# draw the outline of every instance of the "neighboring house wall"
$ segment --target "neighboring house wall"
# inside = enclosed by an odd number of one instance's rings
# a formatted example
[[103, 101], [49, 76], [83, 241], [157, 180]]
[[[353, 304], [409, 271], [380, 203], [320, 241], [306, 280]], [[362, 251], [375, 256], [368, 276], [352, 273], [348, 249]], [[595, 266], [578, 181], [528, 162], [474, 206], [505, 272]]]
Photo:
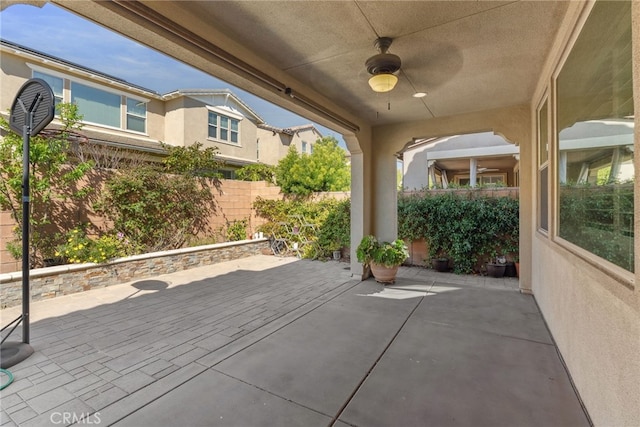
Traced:
[[289, 148], [291, 141], [291, 136], [280, 132], [258, 128], [257, 131], [257, 145], [258, 153], [257, 157], [260, 162], [271, 165], [276, 165], [279, 159], [285, 156]]
[[499, 181], [508, 186], [518, 186], [517, 174], [518, 162], [515, 156], [519, 155], [519, 148], [491, 132], [459, 135], [422, 142], [414, 143], [403, 152], [403, 189], [414, 190], [434, 186], [434, 182], [429, 181], [429, 166], [433, 169], [435, 180], [435, 186], [439, 187], [443, 185], [442, 177], [445, 173], [448, 184], [468, 185], [471, 178], [470, 170], [472, 166], [471, 159], [476, 160], [476, 185], [495, 183]]
[[[172, 99], [165, 102], [165, 132], [162, 140], [167, 144], [175, 146], [184, 146], [185, 140], [185, 107], [184, 109], [185, 98], [181, 97], [182, 98]], [[206, 146], [206, 141], [202, 139], [201, 143]]]
[[[124, 145], [151, 150], [156, 155], [162, 154], [161, 143], [176, 146], [188, 146], [198, 142], [205, 147], [216, 147], [220, 157], [225, 163], [223, 170], [225, 179], [233, 177], [233, 170], [245, 165], [259, 162], [275, 164], [287, 154], [290, 145], [295, 145], [299, 153], [310, 152], [315, 141], [323, 136], [311, 125], [298, 126], [275, 132], [257, 129], [265, 123], [260, 116], [229, 90], [190, 89], [177, 91], [162, 95], [90, 69], [16, 45], [2, 40], [0, 66], [2, 71], [0, 108], [3, 114], [10, 108], [13, 98], [4, 94], [16, 94], [24, 82], [40, 73], [60, 84], [59, 90], [53, 89], [63, 102], [73, 102], [75, 94], [81, 93], [77, 85], [99, 90], [120, 101], [119, 124], [114, 127], [92, 122], [85, 117], [83, 130], [92, 132], [90, 137], [95, 141], [106, 142], [111, 145]], [[127, 129], [131, 113], [130, 108], [143, 108], [143, 115], [134, 118], [145, 121], [143, 131], [134, 131]], [[212, 117], [216, 120], [215, 126], [211, 126]]]
[[[8, 94], [16, 94], [21, 86], [30, 78], [46, 76], [61, 83], [59, 90], [54, 89], [54, 95], [61, 97], [61, 102], [72, 102], [74, 96], [80, 93], [80, 87], [88, 88], [112, 95], [119, 104], [119, 110], [115, 119], [118, 124], [108, 125], [88, 121], [86, 115], [82, 129], [102, 135], [105, 140], [115, 137], [119, 138], [124, 137], [131, 139], [132, 144], [156, 142], [162, 139], [164, 135], [164, 103], [159, 94], [143, 89], [128, 90], [126, 86], [120, 82], [103, 77], [93, 76], [88, 72], [61, 65], [27, 53], [17, 54], [15, 50], [6, 49], [3, 45], [1, 65], [2, 72], [0, 85], [3, 95], [0, 101], [0, 110], [5, 114], [10, 108], [14, 98]], [[135, 117], [142, 122], [143, 131], [135, 131], [127, 129], [129, 111], [128, 102], [141, 102], [144, 106], [142, 115]]]
[[257, 135], [259, 152], [258, 159], [261, 163], [276, 165], [280, 159], [286, 156], [291, 146], [295, 147], [296, 151], [300, 154], [311, 154], [313, 147], [317, 141], [323, 137], [317, 129], [311, 125], [306, 125], [283, 129], [268, 126], [260, 127], [257, 130]]

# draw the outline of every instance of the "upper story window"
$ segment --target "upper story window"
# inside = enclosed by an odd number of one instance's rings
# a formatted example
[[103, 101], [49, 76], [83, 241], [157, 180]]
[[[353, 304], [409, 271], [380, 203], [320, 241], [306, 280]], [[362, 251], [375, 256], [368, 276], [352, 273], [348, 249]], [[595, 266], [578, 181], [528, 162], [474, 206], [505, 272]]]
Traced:
[[33, 77], [42, 79], [50, 85], [54, 93], [56, 106], [65, 100], [64, 88], [65, 80], [69, 81], [70, 97], [69, 102], [77, 104], [79, 113], [83, 118], [83, 122], [133, 131], [142, 133], [146, 133], [147, 101], [129, 97], [126, 93], [99, 87], [98, 85], [69, 78], [53, 71], [49, 73], [42, 71], [38, 66], [30, 65], [33, 69]]
[[116, 94], [112, 93], [76, 82], [72, 82], [71, 87], [71, 102], [78, 105], [78, 109], [84, 121], [97, 124], [120, 128], [121, 126], [121, 118], [120, 114], [121, 108], [121, 96]]
[[302, 153], [307, 153], [308, 147], [308, 145], [306, 141], [302, 141], [302, 147], [301, 149]]
[[230, 143], [237, 144], [239, 143], [239, 120], [234, 118], [223, 115], [213, 111], [208, 111], [208, 137]]
[[127, 107], [126, 118], [126, 129], [144, 133], [146, 131], [146, 103], [132, 98], [127, 98], [126, 109]]
[[63, 91], [64, 83], [62, 78], [43, 73], [34, 70], [33, 75], [34, 78], [39, 78], [43, 80], [48, 83], [52, 90], [55, 98], [55, 107], [63, 101]]

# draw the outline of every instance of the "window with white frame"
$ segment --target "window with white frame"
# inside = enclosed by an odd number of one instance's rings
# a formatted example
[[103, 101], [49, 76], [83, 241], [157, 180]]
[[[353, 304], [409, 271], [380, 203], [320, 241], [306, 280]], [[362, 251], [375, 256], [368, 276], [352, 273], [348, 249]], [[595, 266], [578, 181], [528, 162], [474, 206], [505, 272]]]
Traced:
[[[34, 78], [41, 78], [50, 85], [54, 93], [56, 106], [64, 101], [64, 91], [65, 81], [69, 81], [70, 97], [70, 102], [77, 104], [79, 113], [83, 118], [83, 122], [119, 128], [138, 132], [146, 133], [147, 101], [129, 97], [123, 93], [117, 93], [106, 88], [101, 88], [96, 85], [78, 81], [55, 72], [49, 73], [41, 71], [40, 67], [32, 66], [34, 69], [32, 74]], [[123, 124], [121, 118], [123, 114], [127, 118]]]
[[116, 94], [77, 82], [71, 81], [71, 102], [77, 104], [79, 112], [83, 117], [83, 121], [91, 123], [109, 126], [119, 128], [121, 127], [121, 96]]
[[538, 123], [537, 135], [538, 151], [538, 229], [547, 232], [549, 229], [549, 216], [548, 212], [549, 206], [548, 200], [549, 194], [549, 178], [548, 174], [549, 158], [548, 154], [549, 146], [548, 109], [548, 101], [546, 98], [543, 104], [538, 111], [537, 115]]
[[634, 111], [633, 96], [631, 24], [631, 2], [596, 2], [588, 18], [556, 79], [557, 165], [557, 237], [630, 272], [634, 272], [634, 188], [635, 174], [633, 160]]
[[126, 107], [126, 129], [144, 133], [146, 132], [146, 103], [132, 98], [127, 98]]
[[[507, 173], [498, 173], [496, 174], [487, 174], [477, 175], [477, 183], [480, 185], [506, 185], [507, 181]], [[470, 175], [466, 174], [462, 175], [454, 175], [454, 182], [459, 185], [463, 186], [470, 185]]]
[[222, 141], [235, 144], [239, 144], [239, 120], [234, 118], [223, 115], [213, 111], [208, 111], [208, 137], [211, 138]]
[[301, 145], [301, 149], [302, 153], [307, 153], [307, 147], [308, 145], [306, 141], [302, 141]]
[[43, 73], [44, 72], [34, 71], [32, 76], [35, 78], [39, 78], [45, 81], [51, 88], [53, 92], [55, 99], [55, 106], [57, 107], [63, 100], [63, 92], [64, 82], [63, 78]]

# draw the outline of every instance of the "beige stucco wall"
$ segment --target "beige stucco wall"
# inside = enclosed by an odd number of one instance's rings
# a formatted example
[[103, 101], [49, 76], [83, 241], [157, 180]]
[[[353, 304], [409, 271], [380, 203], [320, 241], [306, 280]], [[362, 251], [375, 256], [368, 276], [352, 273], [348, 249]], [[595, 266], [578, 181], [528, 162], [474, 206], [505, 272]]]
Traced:
[[257, 161], [257, 125], [247, 117], [243, 118], [240, 122], [239, 132], [240, 144], [233, 144], [208, 137], [208, 110], [206, 104], [188, 96], [182, 96], [165, 102], [165, 142], [172, 145], [181, 146], [187, 146], [199, 142], [206, 148], [211, 147], [216, 147], [221, 155], [253, 162]]
[[1, 72], [0, 77], [0, 111], [4, 114], [9, 110], [16, 94], [24, 82], [32, 76], [31, 70], [22, 59], [16, 56], [1, 52], [0, 63], [0, 68]]
[[298, 153], [302, 153], [302, 142], [307, 142], [307, 154], [309, 154], [311, 147], [316, 141], [323, 137], [313, 128], [305, 129], [297, 131], [292, 135], [287, 134], [265, 129], [257, 128], [257, 138], [259, 141], [259, 156], [258, 160], [262, 163], [276, 165], [280, 159], [286, 156], [291, 146], [295, 147]]
[[259, 153], [258, 160], [262, 163], [272, 165], [276, 165], [280, 159], [286, 155], [291, 143], [291, 136], [286, 134], [265, 129], [257, 128], [257, 139], [259, 147]]
[[[638, 266], [639, 252], [638, 239], [635, 240], [636, 274], [630, 278], [602, 265], [595, 257], [579, 256], [536, 230], [533, 224], [527, 227], [532, 236], [531, 276], [533, 293], [591, 418], [596, 426], [640, 426], [640, 274]], [[572, 36], [571, 30], [582, 25], [588, 11], [583, 4], [573, 3], [570, 8], [563, 30], [559, 35], [545, 72], [541, 75], [536, 97], [532, 101], [532, 120], [537, 105], [548, 86], [552, 70], [557, 67], [564, 51]], [[640, 145], [640, 121], [637, 113], [640, 107], [640, 5], [636, 1], [633, 6], [634, 28], [634, 83], [636, 171], [638, 167], [638, 149]], [[535, 152], [522, 152], [522, 181], [535, 182], [536, 161]], [[640, 187], [637, 179], [635, 185], [635, 211], [636, 219], [635, 234], [638, 234], [639, 197]], [[529, 191], [529, 199], [522, 199], [533, 213], [537, 211], [535, 191]], [[550, 235], [553, 236], [554, 225], [550, 224]]]
[[170, 100], [165, 102], [165, 115], [164, 119], [165, 123], [163, 141], [169, 145], [178, 146], [184, 146], [185, 122], [184, 118], [185, 112], [183, 106], [185, 98], [181, 97], [179, 98]]

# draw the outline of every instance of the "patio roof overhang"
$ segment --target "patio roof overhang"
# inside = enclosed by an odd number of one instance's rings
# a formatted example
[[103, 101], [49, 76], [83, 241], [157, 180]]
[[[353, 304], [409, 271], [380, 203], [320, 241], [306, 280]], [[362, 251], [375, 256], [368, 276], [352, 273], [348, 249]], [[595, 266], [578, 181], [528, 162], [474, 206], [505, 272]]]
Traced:
[[[342, 133], [368, 133], [368, 128], [414, 122], [529, 104], [552, 43], [570, 3], [565, 1], [430, 2], [360, 1], [321, 2], [255, 1], [230, 2], [170, 1], [53, 1], [59, 5], [286, 108]], [[387, 94], [376, 94], [369, 88], [365, 60], [376, 53], [374, 42], [380, 35], [394, 38], [390, 51], [402, 59], [398, 86]], [[414, 92], [427, 92], [424, 98], [411, 97]]]

